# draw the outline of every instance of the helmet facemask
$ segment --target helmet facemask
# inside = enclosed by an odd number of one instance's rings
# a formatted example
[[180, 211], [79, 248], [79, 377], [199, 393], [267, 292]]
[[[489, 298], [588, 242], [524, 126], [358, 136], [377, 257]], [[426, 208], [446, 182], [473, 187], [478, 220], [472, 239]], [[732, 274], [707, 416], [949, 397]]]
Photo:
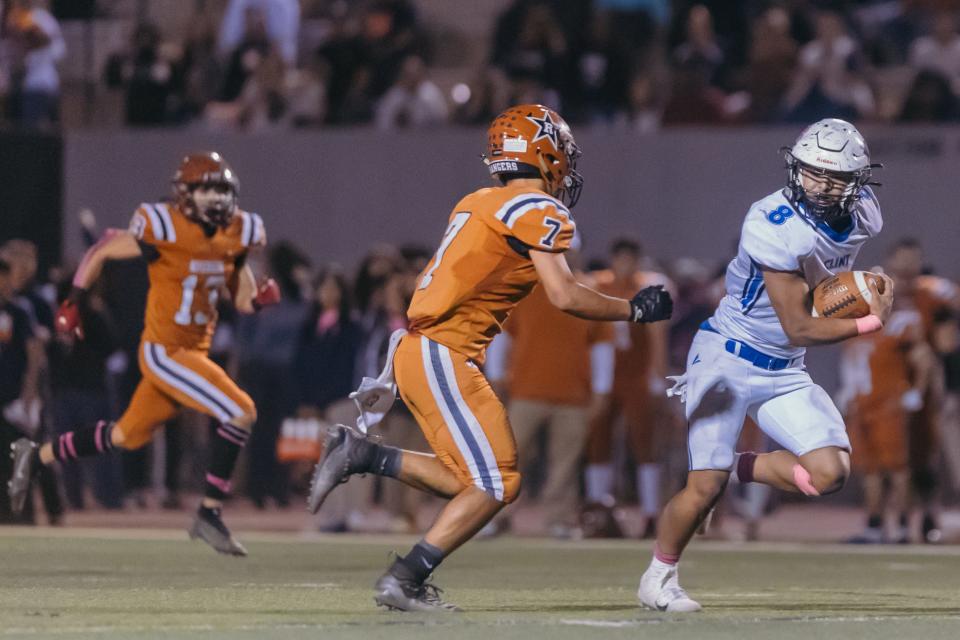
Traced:
[[[785, 153], [788, 172], [788, 189], [792, 201], [797, 204], [800, 213], [814, 222], [821, 222], [829, 223], [850, 214], [853, 207], [859, 198], [862, 188], [870, 182], [872, 165], [853, 172], [843, 172], [816, 167], [801, 161], [788, 149]], [[815, 183], [820, 189], [808, 189], [804, 187], [804, 181]]]
[[237, 204], [237, 195], [233, 186], [228, 182], [209, 182], [197, 184], [186, 185], [186, 201], [188, 210], [200, 221], [215, 227], [225, 227], [229, 225], [235, 212]]
[[577, 161], [582, 154], [578, 146], [571, 136], [563, 140], [563, 151], [566, 155], [568, 168], [567, 173], [562, 179], [556, 197], [562, 201], [568, 208], [573, 208], [579, 199], [582, 190], [584, 178], [576, 169]]

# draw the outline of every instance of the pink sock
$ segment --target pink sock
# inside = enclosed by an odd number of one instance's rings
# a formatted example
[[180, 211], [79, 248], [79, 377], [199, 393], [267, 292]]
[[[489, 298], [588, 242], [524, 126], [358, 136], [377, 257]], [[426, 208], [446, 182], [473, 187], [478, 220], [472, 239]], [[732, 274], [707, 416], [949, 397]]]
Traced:
[[662, 551], [657, 543], [655, 544], [654, 553], [654, 557], [659, 561], [665, 564], [672, 565], [677, 564], [680, 558], [680, 554], [669, 554]]
[[818, 490], [813, 486], [809, 472], [800, 464], [795, 464], [793, 467], [793, 476], [794, 482], [798, 489], [804, 494], [808, 496], [819, 496], [820, 494]]

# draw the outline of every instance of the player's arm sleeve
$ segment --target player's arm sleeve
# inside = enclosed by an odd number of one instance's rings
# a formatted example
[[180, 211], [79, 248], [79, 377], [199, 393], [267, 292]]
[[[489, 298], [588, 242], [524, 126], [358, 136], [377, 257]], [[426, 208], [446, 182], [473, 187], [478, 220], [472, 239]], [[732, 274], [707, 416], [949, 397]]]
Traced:
[[575, 224], [568, 210], [554, 198], [544, 197], [533, 197], [527, 202], [521, 201], [497, 215], [507, 227], [511, 236], [515, 238], [531, 249], [544, 252], [561, 253], [570, 248], [575, 232]]
[[175, 237], [169, 212], [161, 209], [155, 204], [142, 203], [133, 214], [127, 230], [132, 234], [141, 245], [156, 246], [159, 242], [168, 241]]
[[800, 263], [796, 251], [792, 250], [786, 236], [783, 232], [783, 225], [771, 222], [767, 215], [760, 212], [751, 212], [743, 226], [741, 240], [741, 246], [753, 262], [760, 267], [775, 271], [791, 272], [800, 270]]
[[242, 215], [241, 239], [244, 247], [251, 248], [256, 248], [265, 246], [267, 241], [267, 237], [264, 224], [262, 218], [257, 213], [244, 212]]

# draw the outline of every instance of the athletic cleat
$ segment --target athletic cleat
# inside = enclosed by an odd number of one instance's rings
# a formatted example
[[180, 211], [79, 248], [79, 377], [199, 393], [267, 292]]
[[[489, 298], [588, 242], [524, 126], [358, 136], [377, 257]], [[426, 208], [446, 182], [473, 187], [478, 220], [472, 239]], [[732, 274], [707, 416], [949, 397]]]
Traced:
[[440, 596], [443, 590], [430, 583], [418, 584], [411, 580], [404, 580], [395, 576], [388, 571], [376, 582], [374, 599], [377, 605], [385, 607], [391, 610], [411, 612], [458, 612], [462, 610], [455, 605], [443, 601]]
[[642, 576], [638, 590], [638, 598], [643, 606], [654, 610], [675, 613], [696, 612], [702, 609], [701, 605], [689, 597], [683, 588], [679, 584], [677, 567], [656, 566], [652, 564]]
[[234, 538], [220, 517], [221, 509], [217, 508], [213, 509], [201, 506], [198, 510], [188, 534], [192, 540], [199, 538], [208, 544], [220, 553], [244, 558], [248, 553], [244, 546]]
[[12, 465], [12, 474], [7, 487], [12, 512], [17, 516], [22, 512], [31, 487], [33, 478], [36, 471], [35, 463], [38, 444], [26, 438], [21, 438], [10, 444]]
[[320, 508], [328, 495], [336, 486], [347, 481], [351, 474], [367, 471], [357, 459], [363, 447], [367, 443], [366, 438], [347, 426], [335, 425], [326, 435], [323, 452], [315, 468], [311, 481], [311, 486], [308, 498], [308, 511], [315, 514]]

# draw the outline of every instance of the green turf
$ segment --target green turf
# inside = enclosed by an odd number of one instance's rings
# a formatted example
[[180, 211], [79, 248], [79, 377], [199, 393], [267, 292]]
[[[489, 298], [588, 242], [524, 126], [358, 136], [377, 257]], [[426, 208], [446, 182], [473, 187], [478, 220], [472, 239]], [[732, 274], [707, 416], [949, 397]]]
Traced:
[[683, 617], [643, 611], [637, 608], [634, 591], [650, 545], [635, 543], [560, 543], [509, 539], [470, 544], [443, 566], [436, 577], [449, 598], [468, 612], [440, 617], [392, 613], [375, 609], [369, 587], [386, 565], [391, 548], [406, 549], [410, 540], [358, 539], [303, 541], [247, 537], [251, 556], [245, 560], [219, 557], [200, 544], [182, 541], [165, 534], [156, 539], [74, 537], [69, 530], [52, 537], [7, 531], [0, 535], [0, 638], [348, 638], [405, 640], [416, 638], [481, 639], [598, 638], [897, 638], [960, 638], [960, 556], [954, 551], [771, 547], [737, 547], [696, 543], [684, 561], [683, 585], [707, 608], [704, 613]]

